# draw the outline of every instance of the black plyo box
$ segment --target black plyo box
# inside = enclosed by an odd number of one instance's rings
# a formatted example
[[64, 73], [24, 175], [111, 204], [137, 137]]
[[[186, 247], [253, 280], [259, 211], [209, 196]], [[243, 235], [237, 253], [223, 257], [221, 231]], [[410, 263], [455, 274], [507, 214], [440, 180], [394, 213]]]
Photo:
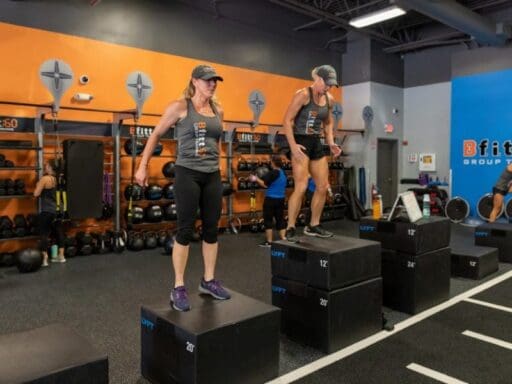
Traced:
[[330, 353], [358, 341], [375, 333], [382, 329], [382, 279], [379, 277], [336, 290], [328, 291], [317, 289], [300, 282], [274, 277], [272, 279], [272, 304], [282, 308], [281, 329], [289, 338], [321, 350], [326, 353]]
[[279, 360], [280, 309], [229, 290], [233, 297], [229, 300], [216, 300], [208, 296], [190, 294], [191, 311], [181, 312], [171, 309], [168, 303], [141, 307], [141, 363], [142, 375], [153, 383], [209, 383], [262, 383], [278, 376]]
[[35, 383], [39, 384], [62, 383], [87, 384], [92, 383], [107, 384], [109, 379], [108, 370], [108, 359], [106, 355], [97, 351], [87, 340], [68, 327], [58, 324], [54, 324], [40, 328], [9, 334], [0, 335], [0, 383]]
[[293, 243], [286, 241], [277, 241], [272, 243], [271, 256], [272, 275], [306, 283], [316, 288], [328, 290], [340, 288], [361, 281], [380, 276], [381, 268], [380, 244], [373, 241], [362, 240], [357, 238], [342, 236], [335, 236], [328, 239], [309, 238], [303, 237], [299, 243]]
[[412, 254], [419, 254], [446, 247], [448, 247], [450, 242], [450, 222], [448, 218], [434, 216], [429, 218], [422, 218], [414, 223], [395, 221], [376, 220], [370, 217], [363, 217], [360, 222], [359, 231], [360, 237], [362, 238], [381, 242], [382, 248], [395, 250], [405, 252]]
[[475, 246], [458, 246], [451, 249], [451, 272], [452, 276], [456, 276], [473, 279], [480, 279], [498, 270], [499, 266], [498, 255], [498, 248]]
[[499, 261], [510, 263], [512, 263], [512, 225], [504, 223], [485, 223], [475, 228], [474, 237], [475, 235], [475, 245], [499, 248]]
[[384, 305], [405, 313], [415, 314], [449, 299], [451, 260], [451, 249], [447, 247], [437, 250], [428, 252], [418, 255], [414, 255], [393, 250], [383, 249], [382, 254], [383, 300]]

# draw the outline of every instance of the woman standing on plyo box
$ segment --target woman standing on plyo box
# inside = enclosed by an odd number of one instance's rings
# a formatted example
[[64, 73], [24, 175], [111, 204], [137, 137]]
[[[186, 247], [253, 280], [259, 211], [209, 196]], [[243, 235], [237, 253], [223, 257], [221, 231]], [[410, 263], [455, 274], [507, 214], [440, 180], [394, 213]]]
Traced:
[[155, 146], [160, 138], [171, 126], [175, 126], [178, 138], [174, 190], [177, 213], [177, 232], [172, 254], [172, 258], [175, 276], [175, 283], [170, 295], [170, 304], [178, 311], [188, 311], [190, 306], [184, 280], [184, 274], [189, 252], [189, 245], [193, 238], [197, 208], [200, 207], [202, 226], [202, 250], [204, 262], [204, 274], [199, 285], [199, 291], [221, 300], [229, 299], [230, 295], [214, 277], [218, 249], [217, 234], [222, 205], [222, 187], [219, 166], [219, 143], [222, 132], [223, 111], [213, 98], [217, 85], [217, 81], [223, 81], [222, 77], [218, 75], [212, 67], [205, 65], [199, 65], [193, 69], [190, 81], [182, 99], [170, 103], [148, 140], [138, 169], [135, 176], [136, 182], [142, 185], [147, 185], [147, 167]]
[[328, 164], [321, 140], [322, 129], [325, 136], [325, 140], [335, 158], [341, 154], [341, 148], [334, 143], [333, 126], [331, 115], [332, 106], [334, 99], [328, 91], [333, 86], [338, 87], [336, 71], [330, 65], [323, 65], [312, 69], [313, 84], [296, 92], [286, 112], [283, 124], [290, 148], [294, 181], [294, 190], [288, 201], [288, 221], [286, 233], [287, 240], [294, 242], [298, 240], [295, 225], [304, 194], [307, 188], [309, 174], [313, 178], [316, 188], [311, 203], [311, 220], [304, 229], [304, 235], [325, 238], [334, 235], [320, 226], [320, 219], [325, 202], [328, 189]]

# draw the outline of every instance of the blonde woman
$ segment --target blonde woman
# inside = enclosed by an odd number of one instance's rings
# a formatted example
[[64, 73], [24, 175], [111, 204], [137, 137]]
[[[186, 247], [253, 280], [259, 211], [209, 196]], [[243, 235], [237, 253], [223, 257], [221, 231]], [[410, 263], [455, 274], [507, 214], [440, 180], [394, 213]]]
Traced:
[[154, 149], [159, 139], [171, 126], [175, 126], [178, 138], [174, 188], [175, 199], [177, 210], [177, 232], [172, 254], [172, 258], [175, 277], [174, 287], [170, 295], [170, 303], [175, 310], [188, 311], [190, 306], [184, 278], [184, 274], [189, 253], [189, 245], [193, 237], [197, 209], [200, 208], [202, 224], [202, 250], [204, 262], [204, 274], [199, 285], [199, 291], [221, 300], [229, 299], [230, 295], [214, 277], [218, 248], [217, 236], [222, 200], [222, 187], [219, 166], [219, 143], [222, 132], [223, 109], [213, 100], [218, 81], [224, 81], [210, 65], [199, 65], [193, 69], [189, 83], [183, 98], [170, 103], [148, 140], [138, 169], [135, 178], [138, 184], [147, 185], [147, 168]]

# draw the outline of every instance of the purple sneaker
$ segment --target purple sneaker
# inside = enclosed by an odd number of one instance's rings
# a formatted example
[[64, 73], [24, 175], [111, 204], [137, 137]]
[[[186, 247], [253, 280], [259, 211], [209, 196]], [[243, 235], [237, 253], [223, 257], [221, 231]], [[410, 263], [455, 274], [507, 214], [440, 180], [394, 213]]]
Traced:
[[202, 277], [199, 287], [199, 292], [201, 293], [208, 294], [219, 300], [226, 300], [232, 298], [228, 291], [223, 288], [220, 281], [213, 279], [207, 282]]
[[179, 311], [186, 311], [190, 310], [190, 306], [188, 298], [187, 290], [186, 290], [185, 286], [180, 286], [171, 290], [170, 299], [170, 303], [173, 308]]

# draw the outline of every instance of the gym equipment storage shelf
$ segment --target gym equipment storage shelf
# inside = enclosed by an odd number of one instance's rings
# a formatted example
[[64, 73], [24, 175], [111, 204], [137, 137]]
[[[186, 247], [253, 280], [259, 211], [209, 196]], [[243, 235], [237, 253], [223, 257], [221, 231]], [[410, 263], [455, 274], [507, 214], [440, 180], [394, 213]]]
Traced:
[[10, 199], [15, 198], [17, 199], [30, 198], [34, 196], [31, 194], [26, 194], [24, 195], [8, 195], [0, 196], [0, 199]]
[[0, 238], [0, 242], [18, 240], [33, 240], [41, 238], [39, 237], [41, 236], [31, 235], [29, 236], [16, 237], [4, 238]]
[[43, 148], [32, 146], [33, 147], [16, 146], [0, 146], [0, 150], [40, 150]]
[[16, 166], [12, 167], [0, 167], [0, 171], [10, 171], [29, 170], [40, 170], [40, 168], [39, 167], [35, 167], [27, 166], [28, 167], [20, 166]]

